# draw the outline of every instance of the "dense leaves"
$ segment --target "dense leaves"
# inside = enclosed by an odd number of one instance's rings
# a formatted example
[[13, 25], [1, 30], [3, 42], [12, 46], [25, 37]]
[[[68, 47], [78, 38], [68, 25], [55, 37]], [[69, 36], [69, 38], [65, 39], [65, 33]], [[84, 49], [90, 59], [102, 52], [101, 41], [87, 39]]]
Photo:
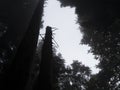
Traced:
[[91, 52], [95, 55], [95, 58], [101, 62], [99, 63], [98, 67], [102, 69], [101, 70], [98, 74], [91, 79], [90, 82], [95, 82], [96, 84], [89, 83], [91, 84], [89, 85], [95, 87], [91, 90], [118, 90], [119, 88], [120, 82], [119, 84], [120, 76], [120, 11], [119, 13], [120, 9], [119, 7], [120, 3], [119, 4], [118, 0], [83, 0], [60, 0], [62, 4], [60, 5], [64, 6], [68, 6], [75, 7], [76, 9], [75, 11], [78, 16], [78, 23], [80, 24], [81, 30], [83, 34], [82, 44], [87, 44], [92, 48], [88, 51]]
[[65, 70], [65, 72], [61, 74], [60, 79], [59, 85], [60, 84], [61, 85], [60, 90], [86, 90], [87, 86], [88, 81], [89, 82], [91, 75], [91, 70], [89, 69], [90, 68], [84, 65], [80, 62], [76, 60], [75, 59], [71, 65], [66, 67]]

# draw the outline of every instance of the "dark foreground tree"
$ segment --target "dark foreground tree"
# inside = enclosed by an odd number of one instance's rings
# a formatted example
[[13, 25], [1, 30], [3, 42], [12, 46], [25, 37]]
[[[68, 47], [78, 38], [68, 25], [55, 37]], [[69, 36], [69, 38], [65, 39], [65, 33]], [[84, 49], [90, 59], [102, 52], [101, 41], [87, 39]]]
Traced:
[[29, 73], [31, 65], [37, 44], [39, 32], [39, 30], [41, 26], [41, 21], [43, 9], [44, 0], [10, 0], [12, 1], [6, 0], [1, 0], [0, 3], [0, 90], [9, 90], [7, 89], [14, 90], [25, 90], [26, 85], [28, 81], [28, 76], [29, 78], [30, 73]]

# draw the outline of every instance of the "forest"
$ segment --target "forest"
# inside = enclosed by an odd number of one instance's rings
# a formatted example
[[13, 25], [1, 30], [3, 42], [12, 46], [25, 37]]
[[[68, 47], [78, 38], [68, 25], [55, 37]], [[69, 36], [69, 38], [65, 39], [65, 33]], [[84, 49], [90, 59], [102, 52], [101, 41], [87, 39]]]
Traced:
[[73, 64], [66, 66], [65, 61], [61, 53], [57, 54], [54, 46], [52, 40], [52, 28], [49, 26], [46, 27], [46, 32], [45, 36], [42, 40], [38, 40], [39, 32], [40, 27], [42, 27], [42, 19], [45, 0], [5, 0], [1, 0], [0, 3], [0, 90], [9, 90], [7, 89], [14, 90], [52, 90], [120, 90], [120, 29], [120, 4], [118, 0], [61, 0], [57, 0], [61, 3], [61, 7], [67, 7], [67, 6], [75, 8], [75, 12], [77, 15], [77, 22], [80, 26], [80, 29], [83, 35], [82, 39], [81, 44], [87, 45], [91, 47], [88, 52], [93, 53], [95, 57], [95, 59], [99, 61], [99, 64], [96, 66], [101, 70], [96, 74], [92, 74], [90, 68], [86, 66], [77, 60], [73, 60]]

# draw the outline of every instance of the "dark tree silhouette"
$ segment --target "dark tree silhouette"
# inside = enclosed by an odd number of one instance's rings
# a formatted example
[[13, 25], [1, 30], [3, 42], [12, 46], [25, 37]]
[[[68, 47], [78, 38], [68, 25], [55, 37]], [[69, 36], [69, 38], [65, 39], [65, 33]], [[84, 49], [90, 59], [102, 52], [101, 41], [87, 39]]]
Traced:
[[46, 30], [45, 39], [42, 47], [41, 56], [40, 69], [39, 73], [35, 86], [32, 88], [35, 90], [39, 90], [44, 88], [46, 90], [52, 90], [52, 84], [51, 86], [52, 82], [52, 78], [51, 80], [52, 76], [52, 69], [51, 68], [53, 56], [52, 47], [52, 28], [48, 26], [47, 25]]
[[65, 69], [64, 73], [61, 74], [60, 79], [60, 86], [61, 84], [60, 88], [62, 88], [59, 90], [86, 90], [87, 86], [88, 88], [87, 84], [89, 81], [91, 77], [91, 72], [90, 68], [84, 65], [80, 62], [78, 60], [74, 60], [72, 64], [66, 68]]
[[31, 65], [30, 73], [29, 80], [26, 87], [26, 90], [34, 90], [32, 89], [34, 85], [34, 83], [35, 83], [37, 78], [39, 74], [40, 65], [39, 67], [41, 60], [41, 52], [44, 41], [43, 40], [39, 40], [38, 42], [38, 46], [37, 46], [34, 58]]
[[96, 84], [92, 85], [91, 86], [97, 87], [91, 90], [117, 90], [119, 89], [120, 69], [120, 56], [119, 58], [120, 52], [120, 14], [119, 10], [120, 10], [119, 6], [120, 4], [118, 1], [118, 0], [83, 0], [59, 0], [62, 4], [60, 5], [65, 6], [69, 6], [77, 8], [75, 10], [75, 11], [78, 16], [78, 23], [80, 24], [83, 35], [82, 44], [87, 44], [92, 48], [88, 51], [91, 52], [96, 56], [94, 57], [100, 61], [100, 62], [98, 66], [101, 70], [96, 76], [95, 79], [90, 79], [95, 81], [93, 82], [96, 82]]
[[66, 60], [63, 59], [61, 54], [60, 53], [57, 55], [54, 54], [53, 59], [52, 72], [53, 73], [52, 76], [52, 83], [53, 89], [51, 90], [60, 90], [60, 89], [59, 82], [60, 84], [59, 80], [61, 76], [61, 74], [63, 74], [65, 70], [65, 66], [64, 61]]
[[[37, 44], [37, 41], [39, 32], [39, 28], [41, 25], [41, 20], [43, 9], [44, 0], [1, 0], [0, 3], [0, 90], [5, 90], [9, 89], [14, 90], [25, 90], [26, 85], [28, 81], [30, 74], [31, 65]], [[88, 85], [88, 88], [85, 84], [85, 87], [89, 90], [94, 86], [93, 90], [116, 90], [120, 89], [120, 81], [119, 83], [120, 77], [120, 29], [120, 10], [119, 6], [120, 4], [118, 0], [82, 0], [59, 0], [62, 4], [60, 5], [64, 6], [68, 6], [75, 7], [75, 11], [78, 16], [78, 23], [80, 24], [83, 35], [82, 44], [87, 44], [92, 48], [88, 51], [91, 52], [96, 56], [94, 57], [100, 61], [100, 62], [98, 66], [101, 70], [100, 72], [92, 77], [87, 85]], [[35, 90], [42, 89], [52, 90], [53, 86], [52, 83], [53, 77], [51, 66], [53, 62], [50, 62], [53, 60], [52, 53], [52, 43], [50, 37], [47, 42], [45, 39], [46, 44], [43, 45], [41, 61], [40, 66], [40, 73], [38, 77], [39, 84], [37, 84]], [[70, 90], [74, 89], [79, 88], [78, 84], [77, 84], [75, 79], [74, 78], [72, 84], [68, 81], [66, 81], [70, 78], [67, 76], [65, 83], [66, 88]], [[71, 68], [66, 68], [68, 69], [65, 75], [71, 72]], [[47, 87], [42, 87], [42, 85], [47, 85]], [[49, 29], [49, 34], [51, 33]], [[73, 63], [73, 67], [75, 68]], [[57, 66], [53, 66], [53, 68], [55, 67]], [[76, 69], [74, 71], [78, 69], [76, 67]], [[45, 56], [48, 55], [47, 57]], [[59, 85], [61, 84], [60, 82]], [[71, 86], [73, 85], [74, 87]]]
[[14, 90], [25, 90], [26, 85], [28, 80], [29, 74], [30, 69], [33, 58], [37, 44], [38, 37], [39, 33], [39, 30], [41, 25], [41, 21], [43, 9], [44, 0], [20, 0], [18, 1], [14, 0], [8, 1], [10, 0], [1, 0], [0, 3], [0, 90], [5, 90], [9, 89]]
[[[52, 52], [53, 51], [52, 66], [51, 64], [52, 73], [51, 71], [52, 75], [52, 78], [51, 76], [52, 82], [51, 81], [52, 89], [53, 90], [60, 90], [59, 87], [59, 82], [60, 74], [64, 72], [65, 69], [64, 60], [62, 57], [62, 56], [59, 52], [57, 55], [56, 50], [56, 49], [53, 45], [52, 50], [53, 48]], [[37, 66], [40, 64], [41, 60], [41, 56], [42, 54], [41, 53], [43, 52], [41, 52], [44, 41], [42, 40], [41, 40], [38, 45], [36, 52], [35, 60], [34, 60], [32, 68], [30, 80], [28, 86], [28, 90], [31, 90], [30, 85], [32, 87], [33, 84], [34, 86], [33, 82], [34, 83], [36, 84], [36, 81], [37, 81], [38, 84], [39, 80], [38, 82], [37, 80], [39, 79], [35, 77], [38, 77], [39, 69], [41, 69]], [[35, 84], [34, 88], [36, 88], [36, 86]], [[49, 71], [49, 68], [48, 69]], [[40, 88], [40, 85], [39, 86]]]

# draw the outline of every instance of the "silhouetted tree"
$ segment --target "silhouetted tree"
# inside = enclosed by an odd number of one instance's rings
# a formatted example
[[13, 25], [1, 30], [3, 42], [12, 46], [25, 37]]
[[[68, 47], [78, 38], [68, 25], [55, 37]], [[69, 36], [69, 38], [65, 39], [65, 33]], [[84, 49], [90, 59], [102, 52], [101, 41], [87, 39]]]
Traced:
[[63, 56], [59, 53], [60, 54], [54, 55], [53, 59], [52, 72], [53, 73], [52, 76], [52, 82], [53, 90], [60, 90], [59, 84], [59, 80], [62, 73], [63, 75], [65, 68], [64, 60], [65, 61], [62, 57]]
[[42, 24], [41, 25], [41, 21], [43, 9], [44, 0], [29, 0], [31, 1], [25, 0], [20, 0], [18, 1], [14, 0], [8, 1], [10, 0], [1, 0], [0, 3], [0, 64], [2, 65], [0, 69], [0, 90], [5, 90], [9, 89], [14, 90], [25, 90], [27, 82], [28, 82], [28, 78], [30, 74], [30, 69], [33, 58], [37, 44], [39, 32], [39, 30]]
[[35, 83], [38, 76], [40, 67], [39, 67], [41, 60], [41, 52], [44, 41], [43, 40], [39, 40], [38, 45], [36, 49], [35, 55], [31, 65], [31, 68], [29, 80], [27, 85], [26, 90], [32, 90], [34, 83]]
[[[81, 31], [83, 34], [82, 44], [87, 44], [92, 48], [88, 51], [91, 52], [96, 56], [94, 57], [100, 61], [100, 62], [98, 66], [101, 70], [96, 76], [95, 79], [96, 84], [93, 85], [97, 88], [92, 89], [95, 90], [117, 90], [119, 89], [120, 69], [119, 71], [120, 63], [120, 57], [119, 59], [120, 51], [120, 29], [120, 14], [119, 9], [120, 11], [119, 5], [120, 3], [116, 0], [83, 0], [85, 1], [79, 0], [74, 0], [76, 1], [70, 0], [58, 0], [62, 2], [61, 6], [69, 6], [77, 8], [75, 10], [75, 11], [78, 16], [78, 23], [79, 23], [81, 27]], [[92, 78], [91, 81], [93, 80]]]
[[[51, 73], [51, 77], [49, 76], [49, 77], [51, 80], [52, 81], [48, 84], [51, 84], [52, 90], [59, 90], [59, 84], [58, 86], [59, 83], [58, 82], [60, 75], [63, 71], [65, 67], [64, 63], [64, 59], [63, 59], [61, 54], [59, 52], [57, 55], [55, 47], [53, 45], [52, 50], [52, 54], [53, 52], [52, 56], [53, 54], [51, 61], [50, 61], [46, 61], [50, 63], [51, 62], [53, 63], [50, 65], [50, 68], [47, 68], [45, 64], [44, 68], [45, 66], [47, 71], [52, 71], [47, 73], [50, 73], [48, 74], [50, 75]], [[36, 51], [36, 57], [35, 58], [37, 62], [35, 63], [34, 61], [33, 66], [33, 68], [32, 73], [33, 71], [34, 80], [30, 82], [34, 83], [35, 81], [35, 85], [33, 89], [33, 90], [36, 89], [42, 88], [42, 86], [38, 83], [41, 82], [42, 83], [44, 79], [43, 78], [45, 78], [46, 81], [46, 77], [45, 76], [47, 75], [44, 75], [44, 77], [42, 77], [42, 81], [40, 81], [41, 79], [39, 79], [38, 73], [41, 74], [40, 69], [41, 70], [39, 67], [38, 66], [39, 63], [40, 65], [39, 66], [41, 65], [42, 59], [41, 61], [42, 57], [41, 55], [44, 55], [42, 53], [44, 42], [45, 44], [44, 40], [43, 40], [39, 42], [38, 47]], [[46, 56], [48, 60], [51, 60], [47, 57], [47, 53], [46, 51]], [[36, 70], [35, 68], [37, 68], [37, 71]], [[35, 77], [38, 76], [38, 78]], [[46, 40], [46, 35], [45, 38]], [[40, 70], [38, 71], [39, 68]], [[46, 74], [46, 73], [42, 73], [45, 74]], [[45, 85], [47, 85], [46, 83]], [[48, 40], [48, 37], [47, 38]], [[36, 74], [38, 75], [35, 75]], [[36, 86], [37, 85], [39, 86]]]
[[79, 62], [76, 60], [74, 60], [72, 64], [66, 68], [64, 73], [61, 74], [60, 81], [61, 89], [59, 90], [86, 90], [87, 86], [88, 81], [89, 82], [91, 75], [91, 70], [89, 69], [90, 68], [84, 65], [80, 62]]
[[45, 39], [42, 47], [41, 56], [41, 61], [39, 67], [40, 67], [39, 74], [37, 79], [36, 84], [33, 89], [35, 90], [39, 90], [44, 88], [44, 89], [48, 90], [52, 90], [52, 84], [51, 86], [52, 80], [51, 81], [52, 75], [52, 68], [51, 67], [53, 59], [52, 43], [52, 28], [48, 26], [47, 25], [46, 30]]

